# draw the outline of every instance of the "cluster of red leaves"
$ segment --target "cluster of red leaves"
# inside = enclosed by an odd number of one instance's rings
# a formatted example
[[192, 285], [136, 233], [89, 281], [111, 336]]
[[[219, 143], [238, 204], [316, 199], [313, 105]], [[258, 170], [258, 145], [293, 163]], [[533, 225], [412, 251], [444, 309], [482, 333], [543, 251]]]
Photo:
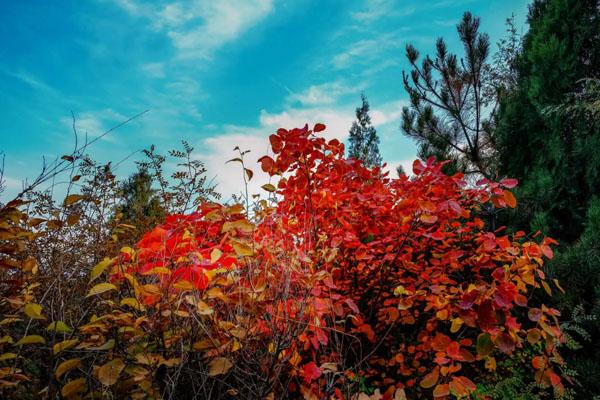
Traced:
[[[563, 390], [556, 366], [563, 363], [555, 348], [562, 339], [555, 310], [541, 305], [537, 308], [528, 304], [533, 290], [542, 287], [550, 293], [543, 271], [543, 257], [552, 258], [552, 238], [535, 241], [521, 232], [511, 235], [489, 231], [484, 220], [493, 208], [514, 207], [517, 201], [509, 190], [518, 183], [508, 178], [498, 183], [485, 180], [469, 186], [462, 175], [445, 176], [440, 163], [415, 161], [412, 175], [392, 179], [379, 168], [366, 169], [360, 161], [344, 158], [344, 144], [314, 135], [326, 127], [319, 123], [312, 129], [280, 130], [270, 137], [274, 157], [264, 156], [259, 161], [265, 173], [281, 176], [277, 186], [277, 206], [262, 208], [256, 226], [245, 219], [241, 208], [207, 204], [191, 215], [169, 216], [165, 223], [146, 234], [134, 249], [127, 249], [113, 264], [109, 279], [114, 283], [128, 282], [135, 289], [135, 298], [145, 307], [163, 310], [190, 292], [198, 292], [203, 306], [200, 315], [209, 315], [213, 324], [210, 342], [195, 343], [193, 349], [207, 351], [206, 358], [233, 358], [242, 347], [251, 348], [267, 381], [275, 372], [293, 377], [286, 390], [301, 392], [306, 398], [343, 397], [342, 384], [359, 377], [384, 390], [384, 398], [390, 398], [399, 389], [428, 397], [469, 396], [475, 389], [478, 376], [497, 369], [497, 363], [528, 347], [535, 356], [531, 361], [538, 383]], [[261, 346], [267, 348], [268, 357], [260, 358]], [[159, 329], [168, 329], [169, 313]], [[189, 301], [182, 313], [192, 312]], [[275, 360], [284, 366], [274, 369]], [[273, 340], [285, 336], [292, 340]]]
[[[562, 362], [555, 350], [561, 335], [557, 319], [558, 311], [546, 307], [528, 308], [528, 297], [532, 290], [541, 286], [549, 292], [542, 269], [543, 257], [551, 258], [553, 239], [545, 238], [539, 244], [527, 238], [522, 231], [510, 236], [487, 231], [482, 215], [492, 207], [515, 207], [517, 201], [509, 190], [518, 184], [512, 178], [496, 183], [484, 180], [469, 188], [462, 175], [446, 176], [441, 172], [442, 164], [429, 159], [426, 165], [417, 160], [413, 166], [414, 177], [403, 176], [392, 180], [379, 169], [367, 169], [358, 161], [343, 158], [343, 145], [336, 140], [327, 141], [316, 137], [306, 128], [288, 131], [282, 129], [270, 137], [275, 159], [264, 157], [260, 160], [264, 171], [270, 174], [292, 173], [290, 177], [280, 179], [278, 192], [282, 197], [276, 212], [281, 221], [281, 237], [293, 237], [315, 267], [330, 273], [332, 280], [314, 288], [313, 296], [331, 298], [331, 293], [338, 294], [354, 313], [348, 332], [363, 336], [371, 344], [364, 361], [368, 366], [364, 372], [380, 384], [388, 386], [403, 383], [409, 386], [419, 383], [422, 388], [434, 387], [436, 395], [466, 395], [475, 388], [471, 379], [477, 376], [478, 361], [494, 371], [497, 357], [510, 357], [516, 348], [542, 343], [541, 361], [535, 363], [538, 381], [560, 388], [560, 380], [549, 361]], [[318, 125], [313, 130], [317, 132], [325, 127]], [[317, 330], [313, 333], [318, 337], [322, 332]]]

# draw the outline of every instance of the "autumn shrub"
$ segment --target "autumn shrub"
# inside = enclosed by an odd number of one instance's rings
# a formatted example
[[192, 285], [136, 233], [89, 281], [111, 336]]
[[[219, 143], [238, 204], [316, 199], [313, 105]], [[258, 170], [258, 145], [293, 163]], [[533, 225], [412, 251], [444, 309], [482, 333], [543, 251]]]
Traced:
[[[443, 163], [414, 161], [413, 176], [390, 177], [379, 168], [365, 168], [360, 161], [344, 158], [344, 144], [318, 136], [326, 127], [319, 123], [312, 129], [282, 129], [269, 137], [273, 154], [258, 159], [264, 172], [280, 180], [263, 186], [273, 201], [261, 200], [252, 212], [241, 206], [204, 202], [193, 213], [168, 215], [163, 223], [146, 233], [136, 245], [125, 247], [97, 263], [90, 272], [88, 295], [80, 299], [90, 312], [80, 325], [41, 333], [39, 339], [9, 327], [5, 335], [21, 337], [21, 343], [3, 343], [3, 350], [45, 343], [52, 345], [39, 351], [51, 355], [51, 384], [44, 390], [64, 397], [163, 398], [265, 398], [350, 399], [370, 393], [385, 398], [485, 398], [485, 386], [511, 376], [517, 370], [528, 379], [536, 396], [559, 396], [564, 392], [563, 362], [557, 350], [563, 340], [557, 311], [537, 302], [538, 294], [562, 289], [556, 281], [547, 283], [543, 269], [544, 259], [552, 258], [553, 239], [534, 237], [521, 232], [508, 236], [500, 228], [491, 232], [488, 209], [517, 206], [511, 190], [518, 182], [508, 179], [467, 184], [460, 173], [449, 177], [442, 172]], [[9, 304], [13, 314], [24, 313], [33, 320], [45, 312], [33, 297]], [[5, 382], [27, 384], [26, 377], [13, 376], [20, 354], [2, 359]]]

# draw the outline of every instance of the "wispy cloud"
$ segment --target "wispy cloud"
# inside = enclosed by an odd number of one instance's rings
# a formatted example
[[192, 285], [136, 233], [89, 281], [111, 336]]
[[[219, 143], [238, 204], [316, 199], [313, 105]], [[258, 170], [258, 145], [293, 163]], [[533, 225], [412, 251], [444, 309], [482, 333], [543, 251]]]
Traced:
[[[72, 129], [74, 123], [78, 135], [86, 136], [91, 139], [100, 135], [107, 131], [112, 127], [126, 120], [127, 117], [109, 108], [103, 110], [82, 112], [74, 115], [74, 122], [73, 120], [73, 116], [67, 116], [60, 118], [61, 124], [66, 128], [65, 131], [68, 132]], [[101, 140], [109, 142], [117, 142], [114, 138], [109, 135], [105, 135]]]
[[142, 70], [148, 77], [153, 78], [165, 78], [166, 74], [165, 73], [165, 64], [162, 62], [151, 62], [153, 63], [148, 63], [142, 64], [141, 68]]
[[46, 94], [57, 94], [57, 91], [52, 87], [44, 82], [44, 81], [33, 74], [22, 70], [16, 71], [11, 71], [4, 69], [0, 69], [0, 72], [5, 74], [27, 85], [33, 89], [39, 91], [46, 92]]
[[378, 35], [370, 39], [361, 39], [350, 44], [341, 52], [333, 56], [332, 61], [333, 66], [338, 69], [348, 68], [357, 64], [370, 65], [375, 61], [381, 59], [384, 54], [389, 58], [389, 53], [402, 45], [396, 32], [391, 32]]
[[293, 92], [287, 97], [287, 101], [291, 103], [299, 103], [304, 106], [330, 105], [339, 101], [341, 97], [347, 94], [360, 93], [361, 89], [366, 84], [355, 84], [351, 85], [341, 80], [336, 80], [336, 81], [313, 85], [302, 91], [297, 93]]
[[120, 7], [132, 15], [145, 18], [154, 30], [163, 32], [170, 38], [173, 45], [178, 50], [178, 57], [185, 59], [211, 59], [215, 51], [224, 45], [237, 39], [271, 13], [273, 9], [273, 0], [230, 0], [208, 1], [201, 0], [173, 2], [157, 6], [153, 3], [145, 3], [138, 0], [114, 0]]
[[416, 10], [416, 6], [399, 6], [395, 0], [366, 0], [363, 8], [358, 11], [351, 13], [352, 18], [362, 23], [370, 23], [385, 17], [398, 17], [407, 16], [413, 14]]

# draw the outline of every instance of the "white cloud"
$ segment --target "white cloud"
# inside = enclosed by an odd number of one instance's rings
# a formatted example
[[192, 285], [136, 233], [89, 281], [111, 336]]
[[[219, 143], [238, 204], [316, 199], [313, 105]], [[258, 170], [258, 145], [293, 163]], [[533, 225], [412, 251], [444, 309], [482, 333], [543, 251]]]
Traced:
[[302, 92], [296, 93], [292, 93], [287, 97], [287, 101], [292, 103], [297, 102], [305, 106], [329, 105], [337, 102], [342, 95], [355, 93], [356, 94], [360, 93], [360, 88], [366, 86], [363, 84], [357, 84], [351, 86], [344, 82], [337, 80], [339, 81], [329, 82], [317, 85], [312, 85]]
[[243, 126], [231, 125], [223, 127], [219, 133], [203, 140], [198, 148], [203, 150], [196, 156], [204, 162], [208, 171], [208, 176], [216, 176], [217, 188], [227, 200], [233, 194], [239, 194], [243, 189], [243, 180], [241, 167], [239, 163], [225, 163], [230, 159], [237, 157], [237, 153], [232, 150], [237, 146], [242, 150], [251, 150], [246, 157], [246, 166], [254, 171], [254, 176], [249, 185], [249, 194], [266, 193], [259, 187], [269, 181], [268, 175], [262, 171], [256, 159], [270, 153], [269, 135], [281, 127], [288, 129], [302, 127], [307, 123], [312, 127], [315, 123], [320, 122], [327, 125], [327, 129], [324, 133], [326, 137], [335, 138], [342, 140], [346, 138], [354, 116], [350, 107], [346, 109], [321, 109], [309, 108], [303, 109], [289, 108], [279, 113], [270, 113], [264, 110], [260, 114], [257, 126]]
[[202, 0], [171, 2], [162, 6], [157, 6], [152, 3], [144, 3], [138, 0], [115, 0], [116, 4], [132, 15], [148, 19], [153, 29], [165, 32], [171, 40], [178, 53], [179, 57], [189, 59], [210, 59], [215, 51], [224, 45], [237, 39], [267, 16], [273, 9], [273, 0], [230, 0], [208, 1]]
[[378, 107], [374, 107], [370, 112], [372, 124], [376, 127], [399, 122], [401, 118], [402, 114], [402, 109], [410, 103], [405, 100], [397, 100], [385, 103]]
[[386, 166], [383, 168], [384, 172], [389, 172], [389, 176], [394, 178], [398, 176], [397, 173], [397, 166], [401, 166], [405, 173], [409, 176], [413, 175], [412, 169], [412, 165], [414, 161], [417, 157], [413, 157], [415, 158], [398, 160], [386, 161]]

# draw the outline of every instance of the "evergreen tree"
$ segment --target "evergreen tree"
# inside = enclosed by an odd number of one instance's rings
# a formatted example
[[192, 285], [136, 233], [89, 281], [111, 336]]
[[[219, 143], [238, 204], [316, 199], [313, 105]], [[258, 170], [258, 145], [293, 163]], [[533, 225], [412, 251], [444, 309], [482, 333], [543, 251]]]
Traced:
[[488, 36], [479, 32], [480, 20], [467, 12], [456, 28], [464, 49], [464, 55], [461, 59], [457, 55], [449, 53], [443, 39], [439, 38], [436, 43], [436, 54], [434, 58], [426, 56], [418, 66], [419, 51], [411, 45], [406, 46], [406, 55], [412, 69], [409, 73], [403, 71], [404, 86], [410, 97], [410, 106], [403, 109], [402, 122], [402, 129], [406, 135], [416, 140], [419, 146], [419, 157], [426, 158], [433, 156], [440, 160], [453, 160], [446, 167], [446, 172], [451, 173], [458, 170], [467, 174], [475, 174], [490, 177], [495, 172], [496, 159], [494, 131], [494, 119], [497, 107], [497, 74], [490, 74], [491, 68], [488, 59], [490, 45]]
[[371, 119], [368, 113], [370, 108], [366, 97], [363, 93], [361, 96], [362, 101], [362, 105], [356, 109], [356, 121], [354, 121], [350, 130], [350, 135], [349, 140], [350, 144], [349, 155], [350, 157], [362, 160], [366, 167], [372, 167], [381, 166], [382, 160], [378, 149], [379, 139], [375, 129], [371, 123]]
[[166, 211], [152, 186], [153, 182], [152, 177], [145, 168], [141, 167], [137, 171], [128, 178], [121, 186], [121, 194], [123, 202], [119, 209], [120, 222], [130, 225], [135, 226], [137, 230], [136, 236], [151, 229], [164, 218]]
[[596, 321], [584, 324], [592, 335], [592, 341], [585, 344], [585, 351], [573, 352], [567, 361], [580, 372], [578, 378], [583, 385], [578, 394], [584, 400], [600, 392], [597, 382], [600, 378], [600, 249], [600, 202], [600, 124], [598, 109], [600, 98], [596, 79], [600, 77], [600, 8], [597, 0], [538, 0], [530, 7], [529, 18], [530, 30], [524, 37], [522, 54], [518, 58], [517, 65], [518, 77], [516, 86], [501, 102], [497, 132], [500, 171], [502, 175], [518, 178], [521, 182], [516, 192], [521, 204], [507, 219], [508, 227], [514, 230], [523, 228], [539, 230], [562, 243], [548, 273], [558, 278], [567, 293], [558, 298], [558, 305], [564, 315], [568, 316], [581, 303], [587, 312], [597, 314]]

